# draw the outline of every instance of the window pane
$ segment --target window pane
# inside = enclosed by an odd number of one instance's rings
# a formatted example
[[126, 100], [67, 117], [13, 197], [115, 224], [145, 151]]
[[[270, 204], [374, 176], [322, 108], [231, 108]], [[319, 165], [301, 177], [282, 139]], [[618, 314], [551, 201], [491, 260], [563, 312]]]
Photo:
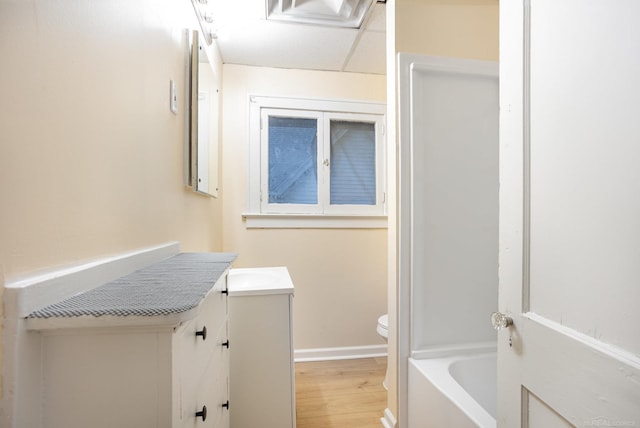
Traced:
[[269, 117], [269, 168], [269, 203], [308, 204], [317, 204], [317, 119], [297, 118]]
[[331, 153], [330, 172], [331, 176], [330, 191], [330, 203], [337, 205], [343, 204], [364, 205], [376, 205], [375, 130], [375, 124], [369, 123], [338, 121], [331, 120]]

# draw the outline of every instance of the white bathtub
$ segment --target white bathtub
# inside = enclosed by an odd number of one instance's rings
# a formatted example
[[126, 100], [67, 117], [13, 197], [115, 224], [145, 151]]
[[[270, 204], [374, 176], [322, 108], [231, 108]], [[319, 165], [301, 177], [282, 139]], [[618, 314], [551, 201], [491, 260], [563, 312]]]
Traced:
[[408, 387], [409, 391], [408, 404], [409, 408], [408, 417], [409, 421], [408, 428], [467, 428], [496, 428], [496, 400], [497, 391], [496, 382], [496, 353], [488, 354], [458, 356], [429, 359], [409, 359]]

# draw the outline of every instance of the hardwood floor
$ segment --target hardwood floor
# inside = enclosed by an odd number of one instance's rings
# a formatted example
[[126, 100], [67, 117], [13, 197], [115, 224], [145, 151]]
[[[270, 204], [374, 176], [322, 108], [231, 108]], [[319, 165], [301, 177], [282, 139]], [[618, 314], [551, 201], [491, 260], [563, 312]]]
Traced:
[[387, 405], [387, 394], [382, 385], [386, 369], [386, 357], [360, 359], [296, 363], [295, 368], [297, 428], [378, 428], [382, 426], [380, 420]]

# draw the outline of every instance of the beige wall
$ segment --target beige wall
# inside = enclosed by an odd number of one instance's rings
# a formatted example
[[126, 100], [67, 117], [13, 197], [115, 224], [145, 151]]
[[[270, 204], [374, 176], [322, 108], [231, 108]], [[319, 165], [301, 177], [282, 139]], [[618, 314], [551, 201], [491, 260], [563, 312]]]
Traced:
[[396, 52], [407, 52], [439, 56], [456, 57], [487, 60], [498, 60], [498, 0], [395, 0], [395, 21], [396, 25], [395, 38]]
[[[81, 0], [25, 1], [0, 1], [0, 112], [0, 282], [8, 283], [18, 276], [27, 275], [37, 270], [175, 240], [181, 242], [183, 250], [221, 250], [221, 201], [198, 195], [183, 188], [184, 70], [183, 28], [192, 24], [192, 8], [189, 0], [125, 0], [119, 1]], [[176, 80], [179, 91], [179, 115], [172, 114], [169, 109], [169, 79]]]
[[[498, 0], [387, 0], [387, 62], [388, 92], [396, 97], [388, 115], [395, 121], [388, 125], [390, 140], [396, 140], [395, 131], [397, 127], [395, 123], [397, 107], [396, 79], [395, 74], [397, 53], [406, 52], [429, 55], [498, 61]], [[389, 245], [389, 308], [390, 326], [389, 349], [390, 357], [388, 407], [397, 418], [399, 411], [397, 373], [397, 364], [407, 363], [397, 360], [398, 351], [397, 342], [397, 257], [395, 245]], [[396, 215], [390, 217], [389, 242], [396, 242]], [[389, 153], [390, 170], [395, 168], [395, 150]], [[395, 190], [395, 174], [390, 172], [392, 182], [389, 187]], [[390, 201], [395, 202], [396, 195], [394, 191], [390, 195]], [[400, 419], [400, 426], [406, 426], [406, 421]]]
[[236, 267], [287, 266], [295, 284], [294, 315], [294, 348], [301, 349], [382, 344], [382, 340], [376, 333], [376, 318], [387, 311], [387, 288], [386, 275], [387, 229], [367, 230], [299, 229], [246, 229], [241, 215], [246, 209], [246, 188], [248, 133], [248, 95], [284, 96], [375, 101], [384, 102], [386, 85], [384, 76], [329, 72], [276, 69], [230, 65], [223, 66], [223, 154], [224, 228], [223, 235], [224, 251], [239, 252]]

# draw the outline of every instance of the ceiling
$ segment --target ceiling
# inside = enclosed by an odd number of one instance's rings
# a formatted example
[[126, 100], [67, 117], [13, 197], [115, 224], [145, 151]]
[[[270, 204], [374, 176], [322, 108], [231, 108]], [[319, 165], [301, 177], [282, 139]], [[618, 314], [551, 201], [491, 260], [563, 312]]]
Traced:
[[369, 0], [209, 0], [214, 19], [213, 24], [218, 46], [224, 63], [272, 67], [338, 71], [378, 74], [385, 74], [386, 63], [385, 54], [385, 4]]

